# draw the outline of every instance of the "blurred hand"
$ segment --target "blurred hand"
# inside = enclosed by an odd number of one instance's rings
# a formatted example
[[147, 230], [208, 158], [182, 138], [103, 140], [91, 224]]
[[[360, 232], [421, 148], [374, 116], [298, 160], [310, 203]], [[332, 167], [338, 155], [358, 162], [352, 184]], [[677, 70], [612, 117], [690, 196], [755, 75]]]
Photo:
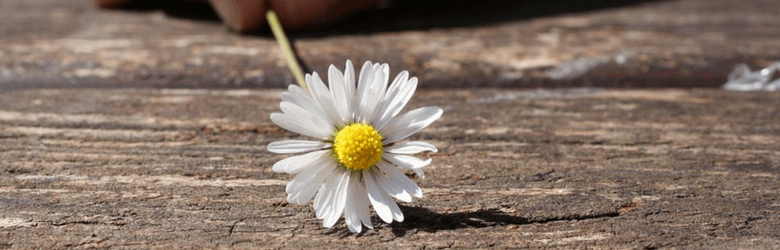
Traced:
[[[249, 32], [261, 28], [266, 22], [265, 12], [270, 9], [275, 11], [283, 27], [288, 29], [292, 29], [322, 25], [339, 20], [353, 13], [372, 8], [384, 0], [258, 0], [208, 0], [221, 18], [226, 25], [241, 32]], [[102, 8], [120, 8], [133, 0], [92, 0]], [[187, 0], [191, 2], [203, 2], [207, 0]], [[180, 4], [187, 4], [185, 0]]]

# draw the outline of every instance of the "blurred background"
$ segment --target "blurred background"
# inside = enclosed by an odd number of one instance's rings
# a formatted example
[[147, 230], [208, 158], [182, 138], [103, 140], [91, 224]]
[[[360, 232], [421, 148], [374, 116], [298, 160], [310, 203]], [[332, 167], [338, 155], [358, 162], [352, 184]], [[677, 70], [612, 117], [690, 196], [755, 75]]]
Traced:
[[51, 87], [260, 88], [282, 88], [294, 82], [279, 48], [264, 21], [266, 9], [277, 11], [305, 69], [323, 73], [331, 63], [343, 69], [345, 60], [388, 62], [394, 75], [403, 69], [418, 77], [422, 88], [478, 87], [521, 88], [554, 87], [676, 88], [720, 87], [737, 64], [744, 63], [753, 68], [765, 67], [780, 59], [780, 9], [773, 0], [733, 1], [729, 0], [587, 1], [536, 0], [516, 1], [418, 1], [402, 0], [328, 1], [170, 0], [166, 1], [128, 0], [63, 1], [51, 0], [2, 0], [0, 4], [0, 84], [4, 89]]

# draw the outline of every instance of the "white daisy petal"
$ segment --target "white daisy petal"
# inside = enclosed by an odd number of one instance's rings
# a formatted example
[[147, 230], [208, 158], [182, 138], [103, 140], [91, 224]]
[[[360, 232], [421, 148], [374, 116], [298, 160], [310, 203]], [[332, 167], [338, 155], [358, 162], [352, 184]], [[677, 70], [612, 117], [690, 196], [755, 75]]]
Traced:
[[328, 76], [328, 80], [330, 91], [334, 105], [339, 115], [339, 121], [343, 122], [350, 120], [349, 108], [349, 104], [348, 91], [347, 84], [343, 74], [333, 64], [329, 68]]
[[269, 118], [277, 125], [287, 130], [303, 135], [323, 139], [327, 138], [332, 130], [331, 126], [325, 127], [317, 127], [317, 125], [313, 125], [312, 121], [317, 120], [313, 117], [301, 117], [293, 115], [284, 114], [280, 113], [272, 113]]
[[285, 191], [288, 193], [287, 202], [294, 203], [301, 205], [305, 205], [314, 195], [318, 191], [325, 181], [337, 168], [336, 164], [332, 162], [327, 162], [322, 166], [309, 170], [305, 173], [296, 175], [288, 184]]
[[329, 215], [330, 211], [334, 205], [331, 201], [335, 195], [337, 183], [344, 171], [344, 170], [339, 168], [330, 175], [322, 185], [319, 190], [314, 200], [314, 207], [317, 219], [323, 219], [327, 215]]
[[295, 104], [308, 112], [310, 115], [315, 116], [324, 121], [328, 121], [328, 117], [324, 116], [324, 112], [320, 105], [316, 103], [316, 101], [312, 99], [310, 95], [302, 89], [296, 85], [290, 85], [287, 92], [282, 93], [281, 97], [283, 102], [290, 102]]
[[353, 205], [349, 199], [348, 202], [345, 208], [345, 224], [346, 224], [349, 231], [353, 233], [360, 233], [362, 230], [362, 228], [359, 217], [357, 217], [357, 213], [352, 210], [354, 209]]
[[363, 118], [362, 113], [361, 102], [367, 97], [370, 86], [373, 82], [374, 74], [373, 66], [370, 61], [366, 61], [363, 65], [360, 71], [357, 84], [357, 87], [353, 101], [353, 111], [355, 114], [355, 119], [358, 120]]
[[370, 173], [368, 174], [364, 174], [364, 182], [366, 186], [368, 192], [368, 196], [371, 203], [378, 215], [383, 221], [387, 223], [391, 223], [394, 217], [390, 207], [389, 203], [394, 203], [385, 193], [378, 185], [375, 180], [374, 175]]
[[393, 99], [408, 82], [409, 75], [408, 71], [404, 70], [399, 73], [390, 85], [387, 91], [388, 94], [383, 99], [383, 101], [388, 101]]
[[366, 87], [361, 90], [359, 84], [359, 96], [357, 99], [357, 120], [363, 123], [369, 123], [373, 121], [374, 111], [383, 97], [387, 87], [387, 75], [389, 72], [389, 67], [385, 64], [381, 65], [379, 64], [375, 64], [371, 67], [369, 77], [365, 81], [362, 79], [363, 73], [361, 70], [361, 79], [359, 79], [360, 83], [365, 83]]
[[[394, 180], [396, 179], [392, 179], [388, 176], [393, 173], [388, 173], [385, 171], [381, 171], [386, 173], [384, 174], [376, 174], [377, 182], [384, 190], [388, 192], [388, 194], [394, 198], [404, 202], [411, 202], [412, 200], [411, 194], [404, 189], [401, 185]], [[381, 164], [377, 164], [378, 167]]]
[[388, 103], [385, 111], [376, 124], [379, 130], [383, 129], [405, 106], [411, 98], [416, 90], [417, 84], [417, 78], [414, 77], [408, 81], [399, 89], [397, 94], [393, 98], [388, 100]]
[[292, 156], [294, 157], [289, 157], [281, 160], [274, 164], [272, 168], [272, 170], [276, 173], [286, 173], [286, 167], [291, 163], [299, 159], [300, 156]]
[[[385, 205], [389, 208], [392, 219], [396, 221], [401, 222], [405, 219], [400, 209], [397, 204], [386, 191], [379, 186], [378, 189], [381, 189], [380, 190], [379, 194], [383, 197], [381, 198], [386, 202]], [[377, 172], [373, 172], [372, 178], [373, 178], [375, 184], [377, 184], [378, 173]]]
[[391, 120], [389, 124], [380, 131], [384, 138], [384, 144], [392, 143], [404, 139], [428, 126], [440, 117], [443, 112], [441, 108], [435, 107], [423, 107], [408, 112]]
[[[376, 83], [374, 84], [384, 86], [381, 88], [383, 93], [388, 89], [389, 77], [389, 65], [386, 63], [382, 63], [380, 67], [376, 69], [377, 71], [377, 78], [375, 78]], [[377, 99], [377, 101], [381, 101], [383, 99], [384, 95], [382, 95], [382, 98]]]
[[379, 175], [377, 179], [378, 184], [386, 190], [390, 196], [401, 201], [406, 202], [411, 202], [412, 198], [410, 194], [399, 187], [395, 184], [391, 182], [391, 180], [384, 176]]
[[294, 174], [298, 173], [304, 170], [312, 167], [321, 166], [325, 162], [329, 161], [329, 152], [325, 150], [321, 151], [317, 151], [302, 155], [296, 160], [287, 165], [284, 169], [284, 173]]
[[374, 115], [376, 119], [375, 122], [379, 120], [387, 110], [388, 106], [389, 106], [390, 102], [394, 100], [402, 87], [406, 84], [408, 77], [408, 71], [403, 71], [399, 73], [390, 85], [381, 101], [379, 103], [375, 111]]
[[[313, 178], [309, 173], [314, 172], [312, 171], [318, 172], [322, 171], [328, 167], [320, 167], [321, 165], [315, 162], [299, 168], [302, 170], [306, 170], [306, 174], [297, 174], [293, 179], [289, 181], [286, 188], [286, 192], [291, 192], [295, 189], [309, 181]], [[303, 159], [307, 159], [309, 155], [301, 155], [299, 156], [291, 157], [284, 160], [290, 159], [294, 162]], [[282, 167], [287, 168], [288, 164]], [[327, 163], [320, 163], [324, 165], [327, 165]], [[310, 153], [310, 154], [315, 154], [319, 152]]]
[[313, 177], [302, 184], [300, 191], [297, 196], [293, 197], [295, 203], [300, 205], [304, 205], [312, 199], [328, 176], [333, 173], [336, 169], [335, 164], [333, 164], [332, 167], [330, 166], [320, 169], [322, 171], [312, 173]]
[[355, 96], [356, 86], [354, 66], [350, 60], [347, 60], [345, 68], [344, 76], [347, 96], [346, 97], [348, 105], [348, 112], [351, 116], [355, 111], [354, 104]]
[[349, 191], [348, 186], [351, 176], [351, 172], [345, 170], [342, 175], [339, 179], [332, 205], [333, 210], [331, 210], [329, 215], [326, 215], [323, 221], [323, 226], [328, 228], [332, 227], [336, 223], [343, 213], [345, 208], [347, 196]]
[[388, 194], [383, 192], [382, 194], [384, 195], [386, 200], [390, 202], [388, 205], [391, 211], [394, 220], [399, 222], [403, 222], [404, 218], [404, 216], [402, 212], [396, 202], [392, 200], [392, 199]]
[[275, 164], [272, 168], [276, 173], [285, 173], [294, 174], [312, 166], [317, 166], [329, 160], [329, 155], [327, 150], [323, 150], [321, 151], [317, 151], [302, 155], [295, 156], [289, 157], [280, 161]]
[[295, 203], [300, 205], [304, 205], [309, 202], [323, 184], [327, 177], [329, 177], [337, 168], [329, 168], [324, 170], [321, 175], [314, 177], [306, 183], [304, 183], [296, 197], [295, 195], [292, 199]]
[[384, 117], [388, 110], [389, 105], [397, 98], [397, 94], [399, 93], [402, 86], [405, 81], [407, 81], [403, 78], [409, 74], [405, 71], [400, 73], [386, 91], [384, 95], [377, 105], [372, 116], [371, 122], [376, 128], [380, 128], [382, 122], [381, 118]]
[[410, 141], [401, 143], [385, 148], [386, 152], [397, 154], [416, 154], [425, 151], [438, 152], [437, 148], [433, 145], [425, 142], [419, 141]]
[[330, 92], [322, 80], [315, 71], [311, 76], [307, 82], [309, 85], [309, 89], [313, 99], [317, 101], [325, 112], [326, 116], [330, 118], [330, 122], [334, 125], [339, 126], [344, 122], [341, 118], [334, 104], [333, 98]]
[[411, 170], [423, 168], [431, 163], [432, 159], [429, 159], [424, 161], [416, 157], [407, 155], [399, 154], [387, 153], [387, 152], [383, 154], [383, 158], [394, 164]]
[[362, 174], [360, 179], [357, 182], [357, 186], [354, 191], [353, 195], [349, 195], [355, 198], [355, 208], [361, 221], [363, 225], [370, 229], [373, 229], [372, 223], [370, 218], [370, 214], [368, 209], [369, 205], [369, 199], [366, 187], [364, 183], [363, 179], [366, 178], [366, 174]]
[[281, 141], [276, 141], [271, 143], [267, 145], [267, 150], [271, 152], [280, 154], [295, 153], [300, 153], [312, 151], [328, 147], [331, 145], [323, 142], [303, 140], [283, 140]]
[[[381, 162], [376, 165], [386, 176], [388, 179], [388, 184], [394, 184], [398, 190], [399, 189], [408, 194], [419, 198], [423, 197], [422, 189], [418, 185], [412, 181], [401, 171], [397, 168], [385, 162]], [[393, 194], [389, 188], [385, 188], [392, 196]], [[411, 198], [408, 199], [411, 200]]]
[[357, 196], [357, 191], [359, 191], [360, 186], [357, 184], [360, 180], [359, 176], [355, 176], [351, 178], [348, 184], [349, 195], [347, 195], [346, 200], [346, 204], [344, 214], [345, 221], [349, 230], [354, 233], [359, 233], [362, 229], [360, 217], [358, 209], [366, 209], [368, 208], [358, 206], [357, 201], [358, 197]]
[[429, 165], [433, 161], [430, 159], [424, 161], [416, 157], [405, 155], [398, 155], [390, 153], [383, 153], [384, 159], [385, 159], [396, 165], [412, 170], [422, 179], [426, 178], [422, 169], [425, 166]]
[[416, 175], [420, 177], [420, 179], [425, 179], [425, 175], [422, 169], [413, 169], [413, 171]]
[[392, 202], [391, 207], [390, 205], [394, 220], [398, 221], [399, 222], [403, 222], [404, 218], [404, 216], [402, 212], [398, 206], [395, 202]]
[[285, 114], [290, 116], [296, 119], [300, 122], [306, 122], [305, 126], [311, 127], [312, 129], [321, 130], [330, 130], [335, 127], [329, 124], [333, 124], [326, 119], [322, 119], [322, 117], [313, 115], [309, 112], [301, 107], [293, 103], [289, 102], [280, 102], [280, 108]]
[[387, 64], [384, 64], [374, 67], [375, 71], [373, 81], [370, 85], [366, 93], [361, 101], [360, 111], [359, 115], [364, 123], [371, 123], [374, 121], [375, 111], [380, 102], [383, 98], [387, 87], [387, 81], [389, 72], [389, 68]]

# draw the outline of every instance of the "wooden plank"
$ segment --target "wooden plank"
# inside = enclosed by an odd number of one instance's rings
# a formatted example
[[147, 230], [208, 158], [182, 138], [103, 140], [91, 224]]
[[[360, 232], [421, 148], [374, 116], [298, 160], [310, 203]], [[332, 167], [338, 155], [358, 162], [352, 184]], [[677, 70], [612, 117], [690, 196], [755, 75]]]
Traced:
[[285, 203], [284, 183], [292, 177], [272, 173], [271, 165], [285, 156], [266, 152], [268, 142], [297, 136], [275, 127], [267, 117], [278, 110], [279, 90], [263, 90], [37, 89], [0, 92], [0, 247], [13, 249], [118, 247], [137, 248], [435, 248], [544, 248], [654, 248], [658, 247], [773, 248], [779, 244], [780, 207], [780, 115], [780, 100], [775, 93], [740, 93], [711, 90], [616, 90], [582, 89], [511, 91], [482, 89], [423, 91], [414, 97], [409, 108], [436, 104], [446, 110], [443, 118], [413, 137], [437, 145], [441, 152], [424, 156], [434, 159], [424, 179], [413, 179], [425, 190], [425, 197], [401, 206], [407, 220], [402, 223], [384, 224], [374, 215], [373, 220], [377, 228], [358, 235], [349, 234], [342, 221], [332, 229], [322, 228], [311, 207]]
[[[718, 87], [725, 83], [727, 74], [739, 63], [748, 63], [752, 68], [764, 67], [780, 59], [780, 11], [774, 0], [587, 1], [582, 3], [563, 0], [487, 1], [456, 0], [432, 4], [433, 8], [421, 7], [417, 1], [397, 0], [394, 8], [363, 13], [338, 24], [290, 33], [299, 55], [312, 71], [325, 72], [330, 63], [342, 67], [347, 58], [359, 65], [366, 60], [390, 63], [392, 72], [407, 70], [420, 79], [420, 87], [563, 87], [580, 86], [613, 87]], [[0, 24], [0, 88], [57, 87], [139, 87], [279, 88], [293, 82], [277, 44], [267, 31], [249, 37], [230, 33], [216, 20], [203, 20], [211, 10], [207, 7], [166, 1], [156, 5], [151, 1], [144, 1], [147, 5], [133, 11], [100, 10], [90, 1], [28, 0], [5, 0], [0, 5], [0, 15], [5, 19]]]

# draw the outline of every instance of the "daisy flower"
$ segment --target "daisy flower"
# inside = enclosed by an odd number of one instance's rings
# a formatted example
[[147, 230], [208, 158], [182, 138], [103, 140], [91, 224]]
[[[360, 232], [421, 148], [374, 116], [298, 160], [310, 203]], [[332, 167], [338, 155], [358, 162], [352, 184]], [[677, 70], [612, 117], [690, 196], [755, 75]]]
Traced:
[[389, 69], [387, 64], [373, 64], [369, 61], [362, 65], [356, 85], [355, 72], [351, 61], [347, 61], [344, 74], [331, 64], [328, 73], [329, 89], [316, 72], [304, 78], [309, 88], [308, 92], [295, 85], [290, 85], [287, 92], [282, 93], [280, 107], [283, 113], [274, 113], [269, 117], [276, 125], [315, 140], [283, 140], [270, 143], [267, 148], [270, 152], [283, 154], [300, 153], [306, 154], [289, 157], [274, 164], [273, 170], [278, 173], [298, 174], [286, 185], [287, 202], [305, 205], [314, 197], [313, 205], [318, 219], [323, 219], [323, 227], [331, 227], [343, 216], [350, 231], [360, 233], [363, 225], [373, 229], [369, 213], [369, 203], [384, 222], [403, 221], [403, 215], [393, 198], [405, 202], [411, 202], [413, 196], [422, 198], [422, 190], [404, 174], [403, 169], [413, 170], [419, 177], [424, 178], [422, 168], [430, 163], [432, 159], [424, 160], [409, 155], [426, 151], [437, 152], [436, 146], [420, 141], [401, 141], [428, 126], [442, 115], [442, 109], [435, 107], [422, 107], [398, 116], [413, 94], [417, 85], [417, 79], [403, 70], [388, 87]]

